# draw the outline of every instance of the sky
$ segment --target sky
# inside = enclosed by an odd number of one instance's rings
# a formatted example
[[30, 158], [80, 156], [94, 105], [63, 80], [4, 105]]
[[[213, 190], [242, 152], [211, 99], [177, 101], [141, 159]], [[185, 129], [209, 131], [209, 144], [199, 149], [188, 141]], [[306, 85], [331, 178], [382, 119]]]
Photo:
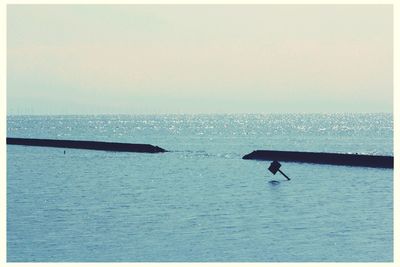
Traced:
[[183, 113], [187, 114], [206, 113], [320, 113], [353, 112], [393, 112], [393, 11], [391, 5], [7, 5], [7, 114], [152, 114]]

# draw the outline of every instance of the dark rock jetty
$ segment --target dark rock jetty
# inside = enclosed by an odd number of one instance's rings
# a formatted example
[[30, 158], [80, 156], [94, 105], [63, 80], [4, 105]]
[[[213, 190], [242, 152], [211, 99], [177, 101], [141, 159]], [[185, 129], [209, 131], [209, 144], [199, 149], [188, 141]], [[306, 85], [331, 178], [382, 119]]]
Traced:
[[321, 164], [339, 165], [354, 166], [371, 167], [378, 168], [393, 168], [394, 162], [394, 158], [391, 156], [365, 155], [359, 154], [351, 154], [329, 153], [307, 152], [284, 151], [262, 150], [256, 150], [247, 155], [243, 156], [243, 159], [262, 160], [272, 160], [292, 162], [310, 163]]
[[79, 149], [102, 150], [106, 151], [125, 152], [153, 153], [168, 152], [165, 149], [155, 146], [148, 144], [118, 143], [112, 142], [86, 141], [72, 140], [65, 140], [43, 139], [17, 138], [7, 138], [7, 144], [10, 145], [40, 146], [41, 147], [51, 147], [68, 148]]

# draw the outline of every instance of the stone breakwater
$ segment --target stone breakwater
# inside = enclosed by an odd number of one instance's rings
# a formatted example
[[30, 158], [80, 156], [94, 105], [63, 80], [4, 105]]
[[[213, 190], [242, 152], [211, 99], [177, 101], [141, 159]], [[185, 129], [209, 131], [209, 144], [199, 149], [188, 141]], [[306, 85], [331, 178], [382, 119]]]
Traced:
[[308, 163], [321, 164], [340, 165], [353, 166], [368, 167], [381, 168], [393, 168], [394, 162], [394, 158], [391, 156], [365, 155], [357, 154], [324, 153], [312, 152], [284, 151], [261, 150], [256, 150], [244, 156], [243, 155], [243, 159], [256, 160], [272, 160], [292, 162]]
[[78, 149], [101, 150], [105, 151], [126, 152], [151, 153], [157, 153], [168, 152], [165, 149], [155, 146], [148, 144], [140, 144], [124, 143], [108, 142], [90, 141], [68, 140], [42, 139], [18, 138], [7, 138], [7, 145], [18, 145], [33, 146], [48, 147], [69, 148]]

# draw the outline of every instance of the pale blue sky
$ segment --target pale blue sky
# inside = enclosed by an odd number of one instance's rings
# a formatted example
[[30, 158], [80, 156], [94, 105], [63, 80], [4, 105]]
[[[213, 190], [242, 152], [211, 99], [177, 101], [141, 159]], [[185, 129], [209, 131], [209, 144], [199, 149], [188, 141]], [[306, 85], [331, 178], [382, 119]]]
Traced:
[[29, 114], [188, 113], [253, 113], [316, 112], [392, 112], [393, 107], [392, 62], [393, 53], [392, 28], [392, 7], [388, 5], [238, 5], [210, 5], [204, 6], [152, 5], [69, 5], [9, 5], [7, 15], [7, 49], [8, 63], [7, 114]]

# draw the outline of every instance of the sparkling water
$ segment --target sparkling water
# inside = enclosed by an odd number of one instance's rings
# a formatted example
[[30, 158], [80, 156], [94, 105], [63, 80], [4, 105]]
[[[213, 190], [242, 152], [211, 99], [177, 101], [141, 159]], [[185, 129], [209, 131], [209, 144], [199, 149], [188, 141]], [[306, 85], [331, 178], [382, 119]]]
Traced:
[[[15, 137], [147, 143], [159, 146], [171, 152], [155, 154], [109, 152], [74, 149], [21, 146], [7, 146], [7, 260], [11, 262], [208, 262], [303, 262], [307, 261], [344, 262], [393, 262], [393, 169], [353, 167], [281, 162], [281, 168], [292, 180], [288, 181], [278, 173], [274, 175], [268, 171], [269, 162], [240, 159], [244, 155], [258, 149], [393, 155], [393, 116], [389, 114], [275, 114], [265, 115], [249, 114], [245, 115], [139, 115], [67, 116], [7, 116], [8, 137]], [[280, 183], [268, 183], [275, 179]]]

